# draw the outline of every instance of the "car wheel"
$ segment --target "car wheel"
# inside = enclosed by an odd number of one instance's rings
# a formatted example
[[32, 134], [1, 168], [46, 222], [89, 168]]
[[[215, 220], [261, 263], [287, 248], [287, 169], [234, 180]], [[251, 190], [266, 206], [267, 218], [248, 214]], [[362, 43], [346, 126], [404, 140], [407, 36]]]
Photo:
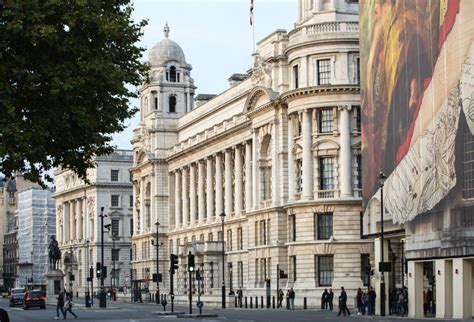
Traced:
[[44, 309], [45, 309], [45, 306], [42, 306], [39, 308]]
[[14, 305], [10, 303], [9, 306], [11, 307], [15, 306]]
[[28, 310], [28, 307], [27, 306], [23, 306], [24, 311], [25, 310]]

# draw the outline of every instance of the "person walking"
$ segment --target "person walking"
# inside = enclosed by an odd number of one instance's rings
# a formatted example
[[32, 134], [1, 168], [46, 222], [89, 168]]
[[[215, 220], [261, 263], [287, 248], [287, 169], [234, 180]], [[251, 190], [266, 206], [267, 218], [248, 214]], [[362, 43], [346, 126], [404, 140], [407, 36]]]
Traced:
[[321, 300], [321, 309], [323, 310], [327, 309], [328, 304], [328, 300], [329, 294], [327, 290], [328, 289], [325, 289], [322, 295]]
[[375, 307], [376, 293], [373, 287], [369, 287], [369, 310], [368, 314], [370, 315], [374, 315], [375, 313]]
[[362, 315], [363, 309], [363, 293], [361, 289], [362, 288], [358, 288], [356, 296], [357, 306], [358, 310], [357, 315]]
[[279, 289], [278, 294], [278, 308], [281, 308], [282, 307], [282, 303], [284, 296], [284, 294], [282, 290], [283, 289]]
[[242, 304], [243, 292], [241, 288], [239, 288], [237, 292], [238, 305], [241, 309], [242, 308]]
[[[362, 315], [366, 315], [365, 314], [367, 308], [368, 311], [369, 301], [369, 297], [368, 290], [364, 292], [363, 291], [362, 298]], [[369, 313], [367, 310], [367, 314], [369, 314]]]
[[293, 288], [292, 287], [289, 292], [290, 306], [291, 310], [294, 310], [295, 292]]
[[329, 292], [328, 301], [327, 299], [329, 306], [329, 310], [333, 311], [333, 304], [334, 294], [332, 290], [332, 287], [331, 289], [330, 287]]
[[64, 304], [65, 311], [64, 312], [64, 319], [67, 319], [67, 313], [70, 312], [77, 320], [78, 316], [72, 311], [73, 304], [72, 299], [72, 294], [67, 293], [66, 300]]
[[341, 287], [341, 293], [339, 297], [339, 311], [338, 316], [340, 316], [342, 312], [345, 317], [347, 311], [347, 315], [351, 315], [347, 307], [347, 294], [344, 288], [345, 287]]
[[64, 299], [65, 291], [61, 290], [58, 295], [56, 299], [57, 299], [57, 304], [56, 309], [57, 317], [56, 315], [55, 319], [60, 319], [59, 312], [63, 313], [62, 314], [62, 316], [63, 320], [65, 315], [64, 308]]

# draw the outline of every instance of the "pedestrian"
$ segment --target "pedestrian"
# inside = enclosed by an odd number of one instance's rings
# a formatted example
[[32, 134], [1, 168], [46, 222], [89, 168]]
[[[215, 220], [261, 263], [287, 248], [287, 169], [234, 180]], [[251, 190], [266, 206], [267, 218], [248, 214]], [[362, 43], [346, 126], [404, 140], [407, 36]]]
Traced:
[[10, 322], [9, 316], [8, 314], [5, 310], [0, 308], [0, 322]]
[[284, 293], [283, 293], [282, 289], [279, 289], [278, 294], [278, 308], [282, 307], [282, 302], [284, 297]]
[[241, 288], [239, 288], [237, 292], [238, 304], [239, 307], [242, 307], [242, 301], [243, 293]]
[[361, 289], [362, 288], [358, 288], [356, 296], [357, 306], [358, 310], [357, 315], [362, 315], [363, 309], [363, 293]]
[[327, 302], [329, 294], [327, 290], [328, 289], [324, 289], [324, 292], [322, 293], [321, 300], [321, 310], [325, 310], [327, 306]]
[[286, 298], [286, 304], [288, 311], [290, 308], [290, 298], [289, 300], [290, 295], [290, 291], [288, 288], [285, 296]]
[[423, 305], [424, 315], [426, 315], [428, 311], [428, 295], [425, 289], [423, 292]]
[[369, 310], [368, 314], [370, 315], [374, 315], [375, 313], [375, 307], [376, 293], [373, 287], [369, 287]]
[[292, 287], [289, 292], [290, 306], [291, 310], [294, 310], [295, 292], [293, 288]]
[[339, 311], [338, 316], [340, 316], [342, 312], [345, 317], [347, 311], [347, 315], [351, 315], [347, 307], [347, 294], [344, 288], [345, 287], [341, 287], [341, 293], [339, 297]]
[[67, 312], [70, 312], [77, 320], [78, 316], [72, 311], [73, 304], [72, 299], [72, 294], [67, 293], [66, 300], [64, 304], [64, 319], [67, 319]]
[[57, 305], [56, 309], [57, 317], [56, 315], [55, 319], [60, 319], [59, 312], [63, 313], [62, 314], [62, 316], [63, 320], [65, 315], [64, 311], [63, 306], [64, 308], [64, 293], [66, 292], [61, 290], [58, 295], [56, 299], [57, 299]]
[[328, 302], [329, 306], [329, 310], [333, 311], [333, 304], [334, 294], [332, 290], [332, 288], [330, 288], [329, 291]]
[[405, 302], [403, 290], [399, 290], [397, 296], [397, 315], [405, 316], [404, 305]]
[[[369, 302], [369, 297], [368, 290], [364, 292], [363, 291], [362, 300], [362, 305], [363, 303], [362, 311], [362, 315], [365, 315], [366, 309], [368, 308]], [[368, 314], [370, 313], [368, 312], [367, 312]]]

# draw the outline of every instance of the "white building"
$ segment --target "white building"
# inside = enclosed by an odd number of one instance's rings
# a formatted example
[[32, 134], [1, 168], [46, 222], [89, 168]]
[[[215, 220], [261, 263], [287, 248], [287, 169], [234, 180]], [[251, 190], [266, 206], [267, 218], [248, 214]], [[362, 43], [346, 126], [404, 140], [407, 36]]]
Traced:
[[[66, 288], [83, 294], [92, 288], [97, 292], [100, 285], [100, 279], [96, 278], [96, 263], [101, 261], [101, 208], [104, 207], [104, 225], [110, 225], [110, 229], [105, 228], [104, 239], [104, 264], [107, 268], [107, 277], [103, 283], [107, 287], [114, 285], [118, 288], [125, 286], [130, 286], [130, 248], [131, 242], [130, 235], [132, 223], [132, 188], [131, 177], [128, 169], [132, 166], [132, 152], [127, 150], [116, 150], [111, 155], [95, 157], [96, 167], [88, 171], [89, 184], [84, 183], [71, 170], [58, 170], [55, 175], [56, 189], [54, 196], [56, 202], [57, 226], [57, 239], [63, 256], [62, 267], [66, 279], [65, 284]], [[93, 271], [92, 286], [87, 281], [91, 267]], [[115, 235], [115, 249], [113, 252], [113, 244], [112, 235]], [[113, 282], [113, 268], [115, 262], [115, 280]], [[72, 253], [72, 265], [69, 263]], [[74, 275], [73, 282], [70, 275]]]
[[17, 284], [26, 287], [31, 287], [46, 286], [46, 280], [45, 275], [48, 270], [48, 253], [49, 237], [56, 234], [56, 224], [55, 203], [52, 197], [52, 191], [39, 188], [30, 188], [25, 190], [19, 191], [18, 198], [18, 241], [19, 267]]
[[[209, 95], [197, 96], [193, 105], [194, 88], [189, 66], [181, 48], [169, 38], [169, 27], [165, 26], [165, 38], [151, 49], [149, 57], [151, 80], [140, 88], [141, 107], [141, 121], [133, 136], [134, 156], [133, 176], [135, 201], [134, 215], [133, 262], [134, 277], [148, 286], [151, 273], [156, 273], [156, 257], [151, 241], [155, 235], [155, 222], [160, 222], [160, 273], [168, 271], [170, 252], [180, 256], [180, 269], [175, 277], [174, 290], [177, 300], [186, 300], [189, 284], [186, 269], [186, 255], [190, 251], [196, 255], [196, 264], [204, 273], [203, 290], [206, 301], [220, 301], [222, 274], [221, 244], [222, 234], [220, 214], [225, 213], [225, 273], [227, 292], [242, 288], [247, 296], [266, 295], [266, 281], [270, 281], [272, 294], [276, 294], [277, 265], [289, 275], [279, 283], [282, 288], [294, 287], [297, 294], [297, 305], [301, 305], [304, 296], [308, 296], [313, 305], [320, 305], [320, 297], [324, 288], [344, 286], [352, 292], [367, 283], [367, 277], [361, 273], [370, 261], [370, 244], [360, 238], [361, 184], [358, 19], [358, 4], [353, 1], [319, 1], [299, 0], [298, 5], [298, 19], [292, 31], [277, 30], [257, 43], [253, 66], [247, 74], [234, 74], [229, 78], [230, 88], [217, 96]], [[168, 291], [169, 275], [165, 272], [162, 286]]]

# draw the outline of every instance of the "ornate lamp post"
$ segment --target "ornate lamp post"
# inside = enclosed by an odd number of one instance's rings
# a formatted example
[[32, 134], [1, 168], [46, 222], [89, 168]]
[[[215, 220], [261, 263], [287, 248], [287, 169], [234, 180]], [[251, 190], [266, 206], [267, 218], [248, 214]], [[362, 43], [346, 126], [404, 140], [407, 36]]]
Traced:
[[224, 228], [225, 214], [224, 212], [220, 214], [222, 225], [222, 308], [225, 309], [226, 307], [226, 299], [225, 274], [225, 253]]
[[384, 199], [383, 193], [383, 189], [386, 176], [382, 171], [380, 171], [379, 178], [379, 183], [381, 194], [381, 204], [380, 202], [381, 207], [380, 209], [381, 217], [381, 266], [379, 263], [379, 269], [381, 274], [380, 291], [380, 316], [385, 316], [385, 284], [384, 273], [385, 269], [384, 260], [384, 207], [383, 203]]
[[159, 241], [159, 227], [160, 223], [158, 221], [155, 223], [156, 229], [156, 241], [152, 240], [152, 246], [153, 244], [156, 248], [156, 283], [157, 287], [155, 296], [156, 296], [155, 302], [158, 304], [160, 304], [159, 298], [160, 294], [159, 287], [159, 248], [161, 245], [161, 243]]
[[99, 216], [101, 219], [101, 262], [100, 279], [100, 283], [101, 287], [100, 291], [99, 304], [100, 308], [106, 308], [106, 294], [104, 286], [104, 217], [108, 216], [103, 213], [104, 211], [104, 207], [101, 207], [101, 212]]

